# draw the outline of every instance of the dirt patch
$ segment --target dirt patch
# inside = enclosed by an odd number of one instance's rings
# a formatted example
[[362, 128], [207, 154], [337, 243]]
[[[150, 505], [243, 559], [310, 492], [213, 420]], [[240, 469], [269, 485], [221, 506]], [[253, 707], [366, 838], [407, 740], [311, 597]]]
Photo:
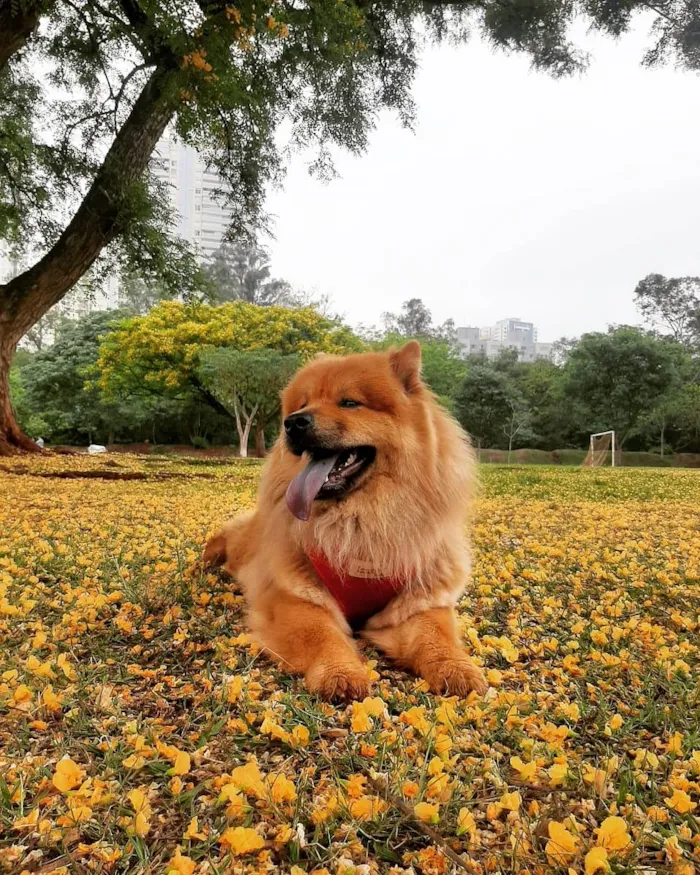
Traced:
[[[194, 475], [180, 473], [166, 472], [153, 473], [135, 472], [122, 472], [101, 470], [44, 472], [37, 472], [23, 466], [16, 466], [12, 468], [0, 469], [5, 473], [20, 476], [31, 476], [49, 479], [96, 479], [103, 480], [136, 481], [150, 480], [155, 481], [175, 479], [187, 479]], [[195, 475], [198, 479], [214, 479], [214, 475], [207, 473], [199, 473]]]

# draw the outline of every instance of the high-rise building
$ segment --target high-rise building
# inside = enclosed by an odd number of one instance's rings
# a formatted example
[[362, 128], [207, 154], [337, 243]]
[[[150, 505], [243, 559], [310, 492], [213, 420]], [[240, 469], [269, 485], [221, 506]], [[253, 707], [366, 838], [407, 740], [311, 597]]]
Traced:
[[533, 323], [523, 321], [518, 318], [510, 318], [497, 321], [495, 325], [480, 328], [469, 326], [457, 329], [460, 351], [463, 358], [473, 355], [482, 355], [488, 358], [496, 358], [503, 349], [517, 349], [519, 361], [534, 361], [541, 358], [548, 359], [552, 357], [553, 344], [537, 342], [537, 329]]
[[202, 260], [206, 260], [218, 249], [231, 222], [231, 210], [224, 205], [222, 194], [227, 189], [225, 184], [214, 168], [209, 168], [195, 150], [167, 134], [157, 144], [151, 163], [151, 169], [155, 177], [167, 186], [172, 210], [178, 221], [176, 227], [177, 233], [193, 247]]

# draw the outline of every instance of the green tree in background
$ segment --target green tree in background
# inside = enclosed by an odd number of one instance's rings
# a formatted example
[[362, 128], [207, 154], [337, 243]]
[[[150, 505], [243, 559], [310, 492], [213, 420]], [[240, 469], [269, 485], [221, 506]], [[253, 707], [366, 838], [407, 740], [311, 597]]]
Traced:
[[[25, 333], [93, 267], [106, 246], [120, 262], [159, 278], [175, 293], [199, 291], [196, 262], [174, 237], [163, 194], [147, 184], [146, 169], [156, 143], [170, 124], [182, 139], [207, 155], [228, 184], [233, 233], [262, 225], [265, 187], [280, 178], [284, 146], [317, 148], [316, 170], [331, 176], [330, 146], [343, 146], [356, 155], [366, 148], [370, 131], [383, 109], [391, 109], [408, 125], [415, 115], [409, 92], [422, 44], [429, 38], [464, 40], [472, 28], [481, 32], [493, 46], [528, 53], [535, 67], [560, 75], [583, 69], [587, 58], [569, 39], [570, 25], [584, 16], [593, 28], [618, 36], [630, 27], [636, 13], [654, 11], [656, 44], [645, 58], [650, 65], [669, 58], [692, 69], [700, 66], [697, 4], [667, 3], [661, 9], [633, 0], [624, 4], [537, 2], [426, 3], [421, 0], [327, 2], [323, 0], [244, 0], [236, 5], [208, 0], [83, 0], [0, 0], [0, 236], [33, 257], [34, 264], [0, 287], [0, 453], [37, 450], [17, 425], [10, 400], [8, 376], [14, 350]], [[282, 142], [278, 132], [286, 120], [291, 141]]]
[[[243, 351], [230, 348], [215, 348], [202, 352], [198, 374], [201, 382], [207, 389], [230, 413], [235, 420], [239, 441], [239, 455], [247, 458], [249, 437], [254, 424], [259, 435], [264, 435], [265, 425], [280, 414], [280, 393], [300, 364], [298, 356], [269, 349]], [[265, 450], [264, 445], [257, 448], [259, 456]]]
[[286, 354], [294, 354], [304, 360], [320, 352], [343, 353], [360, 350], [362, 345], [349, 329], [324, 317], [312, 308], [295, 310], [279, 307], [262, 307], [239, 301], [216, 306], [205, 305], [190, 306], [176, 302], [162, 302], [146, 315], [123, 320], [103, 341], [98, 360], [101, 387], [106, 398], [158, 397], [183, 400], [195, 396], [226, 415], [231, 414], [201, 381], [199, 370], [201, 355], [207, 348], [226, 347], [242, 351], [269, 349]]
[[622, 448], [633, 434], [646, 412], [658, 407], [674, 388], [679, 358], [678, 346], [635, 328], [621, 327], [611, 329], [606, 333], [586, 333], [568, 356], [564, 372], [566, 392], [576, 403], [578, 416], [590, 432], [615, 429], [618, 445]]
[[696, 345], [700, 342], [700, 277], [667, 278], [659, 274], [650, 274], [639, 282], [635, 290], [636, 303], [648, 324], [666, 329], [675, 340], [681, 343]]
[[[498, 447], [503, 441], [504, 429], [511, 421], [517, 396], [517, 392], [508, 376], [488, 365], [471, 362], [465, 377], [455, 399], [455, 412], [459, 422], [475, 441], [480, 453], [481, 447]], [[516, 437], [517, 432], [511, 436]]]
[[[112, 444], [115, 430], [126, 417], [133, 424], [147, 415], [146, 411], [132, 405], [105, 402], [101, 397], [99, 389], [90, 383], [98, 357], [100, 340], [118, 320], [121, 314], [111, 311], [95, 313], [77, 322], [63, 324], [53, 345], [33, 356], [20, 370], [23, 392], [23, 404], [31, 409], [45, 423], [41, 433], [44, 438], [59, 439], [82, 436], [89, 442], [99, 439]], [[35, 434], [38, 427], [35, 423], [27, 427]]]
[[239, 300], [263, 306], [299, 306], [299, 299], [287, 281], [272, 277], [269, 255], [265, 249], [250, 242], [241, 241], [233, 243], [224, 242], [213, 254], [205, 268], [205, 273], [212, 285], [212, 292], [218, 302]]

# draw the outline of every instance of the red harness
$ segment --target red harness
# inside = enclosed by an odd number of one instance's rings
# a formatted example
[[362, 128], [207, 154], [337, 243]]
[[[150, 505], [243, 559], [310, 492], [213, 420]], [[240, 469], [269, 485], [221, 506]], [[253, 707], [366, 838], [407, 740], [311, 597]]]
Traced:
[[360, 626], [366, 620], [383, 609], [400, 591], [404, 585], [404, 581], [388, 578], [377, 578], [373, 576], [373, 568], [360, 562], [352, 563], [350, 570], [353, 574], [341, 572], [334, 568], [322, 554], [309, 554], [309, 558], [317, 574], [337, 603], [351, 626]]

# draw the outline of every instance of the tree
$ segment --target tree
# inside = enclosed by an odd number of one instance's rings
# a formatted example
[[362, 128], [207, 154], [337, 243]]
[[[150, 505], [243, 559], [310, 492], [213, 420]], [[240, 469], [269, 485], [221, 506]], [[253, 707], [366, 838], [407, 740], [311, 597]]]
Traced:
[[[448, 320], [440, 326], [434, 326], [431, 312], [421, 299], [413, 298], [403, 303], [400, 313], [383, 312], [382, 317], [384, 328], [384, 338], [397, 337], [405, 339], [417, 339], [422, 342], [427, 339], [443, 340], [456, 349], [457, 345], [457, 337], [456, 328], [452, 319]], [[369, 329], [370, 334], [374, 333], [374, 329]]]
[[700, 277], [667, 278], [659, 274], [650, 274], [639, 282], [635, 290], [636, 302], [647, 323], [653, 326], [661, 326], [669, 331], [674, 340], [686, 344], [697, 344], [700, 339]]
[[[13, 352], [22, 336], [94, 265], [105, 247], [117, 252], [121, 264], [137, 264], [181, 293], [195, 285], [194, 262], [173, 240], [172, 229], [159, 209], [165, 201], [147, 185], [146, 172], [154, 147], [170, 123], [182, 139], [205, 153], [225, 179], [233, 218], [231, 235], [264, 224], [262, 204], [268, 183], [279, 180], [285, 147], [318, 147], [317, 172], [331, 175], [330, 146], [345, 146], [357, 155], [366, 148], [370, 131], [381, 110], [392, 109], [409, 125], [414, 113], [409, 91], [424, 37], [465, 39], [473, 23], [496, 46], [529, 53], [534, 66], [560, 76], [585, 67], [585, 57], [567, 38], [570, 23], [582, 13], [581, 5], [548, 0], [518, 5], [491, 0], [465, 4], [425, 3], [421, 0], [324, 2], [320, 0], [243, 0], [237, 5], [209, 0], [184, 0], [176, 4], [162, 0], [0, 0], [0, 235], [25, 251], [40, 253], [33, 265], [0, 287], [0, 452], [37, 449], [18, 427], [10, 402], [8, 375]], [[656, 12], [657, 43], [646, 60], [655, 63], [670, 57], [689, 67], [699, 67], [697, 11], [684, 3], [673, 3]], [[632, 0], [628, 4], [586, 3], [584, 9], [593, 26], [616, 35], [627, 29], [636, 11], [648, 12], [648, 4]], [[280, 124], [289, 120], [290, 143], [279, 142]]]
[[470, 364], [469, 368], [455, 400], [455, 408], [457, 419], [466, 431], [476, 440], [479, 453], [483, 446], [496, 446], [501, 442], [505, 424], [509, 422], [513, 415], [514, 388], [507, 375], [494, 369], [486, 364]]
[[202, 381], [199, 369], [202, 352], [207, 348], [225, 347], [241, 351], [272, 349], [284, 354], [297, 354], [302, 361], [320, 352], [343, 353], [360, 350], [362, 345], [349, 329], [322, 316], [312, 308], [295, 310], [279, 307], [262, 307], [238, 301], [219, 305], [189, 305], [170, 301], [162, 302], [145, 315], [124, 320], [105, 337], [100, 349], [98, 361], [100, 387], [107, 398], [158, 397], [181, 399], [194, 395], [218, 411], [230, 416], [232, 408], [226, 408]]
[[32, 328], [25, 334], [24, 343], [38, 352], [41, 351], [51, 344], [56, 335], [65, 325], [69, 321], [63, 313], [54, 308], [48, 312], [32, 326]]
[[211, 281], [214, 295], [219, 302], [239, 300], [263, 306], [299, 306], [299, 300], [289, 283], [283, 280], [272, 278], [268, 251], [252, 243], [241, 241], [236, 243], [224, 242], [213, 254], [205, 270], [207, 277]]
[[401, 311], [398, 315], [387, 311], [382, 314], [382, 320], [387, 334], [393, 334], [405, 337], [419, 338], [432, 336], [433, 329], [431, 312], [420, 298], [413, 298], [403, 303]]
[[507, 463], [510, 465], [514, 441], [525, 442], [535, 437], [532, 427], [532, 420], [531, 413], [523, 397], [515, 391], [511, 391], [506, 399], [510, 410], [510, 415], [506, 420], [503, 426], [503, 432], [508, 440], [508, 452]]
[[611, 328], [606, 334], [596, 333], [585, 334], [569, 355], [564, 370], [564, 377], [567, 394], [578, 402], [578, 415], [584, 419], [589, 431], [615, 430], [618, 446], [622, 448], [644, 416], [656, 407], [672, 388], [677, 377], [678, 349], [676, 345], [634, 327]]
[[111, 444], [116, 429], [125, 421], [132, 422], [148, 415], [141, 404], [140, 410], [133, 405], [105, 401], [92, 381], [101, 339], [119, 319], [120, 313], [112, 311], [94, 313], [77, 322], [63, 324], [53, 345], [33, 356], [21, 369], [24, 408], [45, 423], [43, 437], [81, 439], [85, 436], [90, 443], [97, 436]]
[[239, 455], [247, 458], [249, 436], [253, 424], [257, 423], [263, 430], [266, 423], [280, 412], [280, 393], [299, 365], [299, 358], [292, 354], [285, 354], [269, 349], [243, 351], [230, 348], [217, 348], [203, 351], [198, 372], [200, 381], [207, 389], [234, 417], [239, 437]]
[[119, 289], [119, 307], [125, 313], [136, 315], [145, 315], [159, 302], [172, 297], [169, 290], [160, 282], [156, 279], [143, 277], [133, 271], [125, 271], [121, 278]]
[[530, 363], [520, 363], [517, 384], [525, 399], [532, 418], [532, 429], [537, 437], [532, 439], [535, 444], [547, 449], [556, 449], [566, 446], [574, 437], [574, 420], [571, 400], [563, 390], [562, 377], [563, 369], [547, 359], [540, 359]]

